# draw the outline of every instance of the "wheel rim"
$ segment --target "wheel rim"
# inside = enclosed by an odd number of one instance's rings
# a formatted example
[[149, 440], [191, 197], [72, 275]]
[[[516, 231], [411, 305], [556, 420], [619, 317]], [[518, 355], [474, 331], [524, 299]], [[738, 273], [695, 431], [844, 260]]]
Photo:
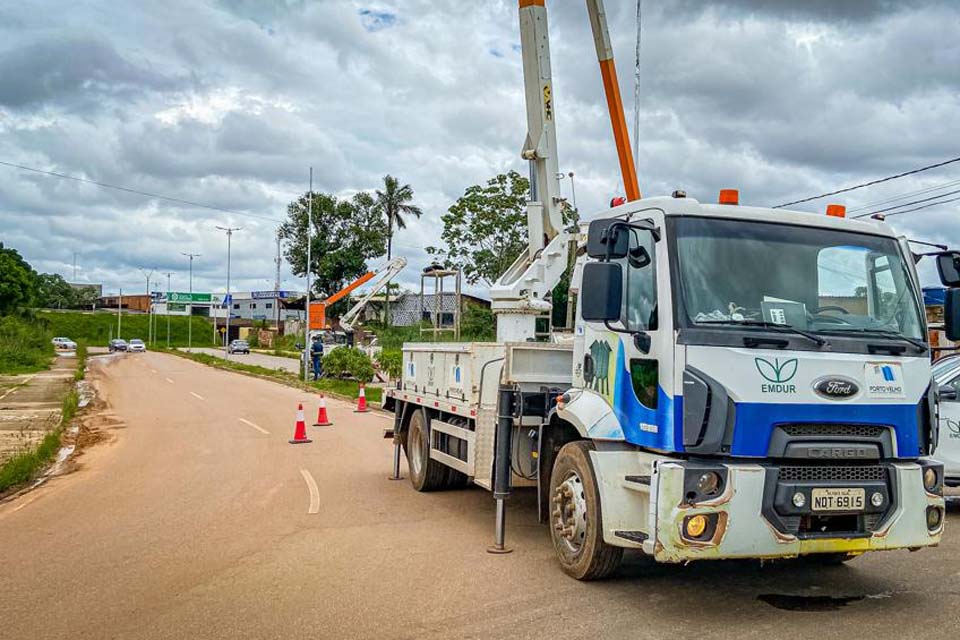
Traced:
[[423, 447], [421, 435], [421, 430], [418, 421], [410, 431], [409, 443], [410, 447], [410, 458], [411, 473], [418, 476], [420, 475], [422, 466], [422, 457]]
[[558, 537], [573, 555], [579, 554], [585, 542], [587, 523], [587, 506], [584, 487], [581, 478], [575, 471], [571, 471], [562, 483], [557, 486], [554, 492], [553, 500], [554, 506], [552, 523]]

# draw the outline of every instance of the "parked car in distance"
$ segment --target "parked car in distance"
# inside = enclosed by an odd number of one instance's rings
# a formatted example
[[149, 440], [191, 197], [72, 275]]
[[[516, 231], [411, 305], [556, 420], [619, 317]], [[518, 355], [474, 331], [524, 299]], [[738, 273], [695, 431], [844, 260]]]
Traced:
[[147, 350], [144, 342], [140, 339], [132, 339], [128, 344], [127, 350], [131, 352], [144, 352]]
[[250, 354], [250, 348], [248, 342], [244, 340], [237, 339], [230, 342], [227, 348], [228, 353], [241, 353]]
[[108, 348], [110, 352], [123, 352], [127, 351], [128, 347], [127, 342], [121, 339], [113, 339], [108, 343]]
[[56, 350], [66, 350], [71, 351], [77, 349], [77, 344], [73, 341], [66, 337], [55, 337], [51, 340]]

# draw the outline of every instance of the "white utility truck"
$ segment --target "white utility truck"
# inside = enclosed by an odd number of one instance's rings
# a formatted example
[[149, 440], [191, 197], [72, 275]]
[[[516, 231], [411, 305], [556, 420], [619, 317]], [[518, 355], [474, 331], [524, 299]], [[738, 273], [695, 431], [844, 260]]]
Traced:
[[[881, 220], [849, 221], [839, 206], [822, 215], [739, 205], [736, 191], [723, 191], [718, 204], [699, 202], [678, 191], [669, 197], [639, 199], [625, 174], [630, 202], [596, 214], [573, 229], [562, 229], [546, 15], [543, 0], [519, 0], [529, 133], [521, 155], [532, 165], [528, 250], [490, 290], [498, 323], [498, 343], [404, 345], [402, 380], [385, 394], [385, 406], [394, 412], [394, 477], [399, 479], [401, 447], [406, 453], [411, 483], [420, 492], [474, 483], [493, 492], [497, 507], [494, 551], [505, 551], [505, 501], [513, 487], [537, 487], [541, 520], [547, 522], [560, 564], [577, 579], [599, 579], [615, 570], [625, 548], [639, 549], [659, 561], [676, 563], [702, 559], [811, 557], [837, 563], [868, 551], [932, 546], [939, 543], [944, 520], [943, 466], [927, 457], [936, 441], [936, 398], [914, 254]], [[568, 341], [533, 342], [536, 316], [549, 310], [548, 294], [564, 272], [569, 242], [577, 246], [572, 288], [578, 295], [575, 331]], [[633, 171], [601, 1], [587, 0], [623, 171]], [[960, 286], [958, 253], [944, 252], [937, 258], [945, 284]], [[960, 290], [950, 291], [947, 332], [960, 333]]]

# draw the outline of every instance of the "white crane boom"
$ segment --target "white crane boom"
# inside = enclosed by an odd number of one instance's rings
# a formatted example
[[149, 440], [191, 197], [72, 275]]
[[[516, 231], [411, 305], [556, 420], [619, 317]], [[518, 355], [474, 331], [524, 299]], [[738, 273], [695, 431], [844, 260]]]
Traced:
[[549, 312], [551, 305], [545, 298], [562, 275], [566, 265], [566, 234], [563, 230], [558, 165], [547, 15], [544, 0], [519, 0], [519, 16], [528, 132], [520, 155], [530, 163], [530, 198], [527, 204], [528, 247], [491, 288], [492, 308], [498, 315], [498, 341], [523, 341], [534, 338], [536, 315]]
[[[534, 340], [536, 315], [550, 313], [551, 305], [548, 296], [567, 268], [567, 250], [571, 237], [563, 228], [561, 205], [549, 41], [545, 0], [518, 0], [528, 133], [520, 155], [530, 163], [530, 198], [527, 204], [528, 247], [491, 288], [492, 309], [498, 314], [497, 339], [502, 342]], [[602, 0], [585, 0], [592, 29], [624, 186], [628, 200], [633, 201], [641, 197], [618, 85], [612, 47]]]
[[[370, 281], [372, 284], [368, 290], [360, 297], [359, 301], [348, 310], [340, 319], [340, 326], [344, 332], [349, 333], [353, 332], [353, 323], [363, 308], [378, 291], [382, 288], [394, 277], [407, 266], [407, 260], [403, 257], [396, 257], [376, 272], [374, 278]], [[389, 297], [389, 291], [385, 294]]]

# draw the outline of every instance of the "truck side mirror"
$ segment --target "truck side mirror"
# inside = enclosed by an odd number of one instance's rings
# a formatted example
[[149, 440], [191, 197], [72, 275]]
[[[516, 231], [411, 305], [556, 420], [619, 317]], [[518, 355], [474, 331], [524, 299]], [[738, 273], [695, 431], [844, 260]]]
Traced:
[[952, 386], [948, 385], [943, 385], [938, 388], [938, 395], [941, 401], [956, 401], [958, 397], [958, 393], [956, 389]]
[[960, 289], [954, 288], [946, 290], [945, 294], [944, 317], [944, 327], [946, 336], [949, 340], [954, 341], [960, 340]]
[[592, 220], [588, 229], [587, 252], [590, 257], [596, 259], [603, 259], [608, 257], [612, 259], [620, 259], [626, 256], [629, 248], [630, 232], [622, 219], [614, 218]]
[[583, 268], [581, 288], [581, 314], [584, 321], [599, 322], [618, 321], [621, 316], [623, 286], [623, 278], [621, 265], [614, 263], [602, 262], [585, 264]]
[[955, 287], [960, 286], [960, 252], [956, 251], [946, 251], [937, 255], [937, 267], [942, 284], [947, 287]]

